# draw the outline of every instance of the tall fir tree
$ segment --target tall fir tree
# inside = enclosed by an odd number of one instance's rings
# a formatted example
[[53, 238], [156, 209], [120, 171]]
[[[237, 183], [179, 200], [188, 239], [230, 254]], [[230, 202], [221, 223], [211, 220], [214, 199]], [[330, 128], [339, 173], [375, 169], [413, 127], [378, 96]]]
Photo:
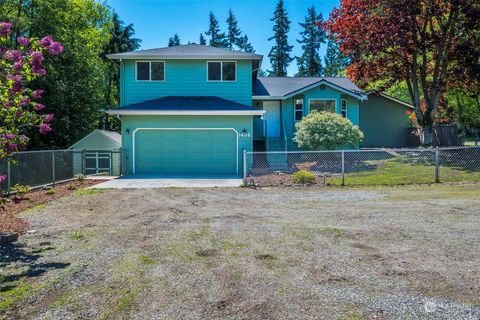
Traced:
[[242, 43], [243, 38], [241, 36], [241, 32], [239, 28], [238, 27], [238, 22], [236, 18], [231, 9], [230, 9], [228, 13], [227, 20], [226, 19], [227, 26], [226, 47], [231, 50], [234, 49], [234, 46], [240, 47]]
[[290, 29], [290, 21], [284, 8], [284, 4], [283, 0], [279, 0], [274, 13], [274, 17], [270, 20], [275, 23], [273, 29], [275, 35], [268, 39], [269, 41], [274, 40], [274, 44], [271, 49], [268, 55], [270, 59], [272, 67], [271, 76], [284, 77], [287, 75], [287, 68], [293, 59], [290, 55], [293, 47], [288, 44], [288, 33]]
[[175, 32], [174, 36], [169, 38], [168, 46], [170, 47], [175, 46], [179, 46], [180, 44], [180, 38], [178, 34], [176, 33]]
[[301, 57], [296, 57], [298, 69], [297, 76], [304, 77], [317, 77], [323, 75], [323, 68], [321, 58], [319, 52], [322, 43], [326, 43], [326, 34], [322, 27], [321, 29], [315, 25], [323, 23], [323, 19], [322, 14], [317, 14], [314, 6], [309, 8], [306, 16], [304, 22], [299, 24], [303, 29], [300, 33], [301, 39], [296, 41], [301, 45], [303, 51]]
[[248, 36], [246, 35], [242, 37], [240, 42], [239, 47], [241, 51], [250, 53], [254, 53], [255, 51], [251, 43], [249, 42], [248, 37]]
[[341, 77], [345, 76], [345, 70], [349, 63], [349, 59], [342, 54], [337, 44], [332, 40], [334, 39], [329, 39], [328, 41], [326, 54], [324, 58], [325, 64], [324, 75], [328, 77]]
[[203, 33], [200, 33], [199, 42], [200, 45], [206, 45], [206, 40], [204, 36], [203, 37]]
[[209, 36], [210, 36], [209, 45], [213, 47], [217, 47], [224, 48], [227, 46], [227, 43], [225, 34], [220, 31], [219, 23], [212, 11], [211, 13], [210, 11], [209, 18], [209, 27], [207, 31], [204, 33]]

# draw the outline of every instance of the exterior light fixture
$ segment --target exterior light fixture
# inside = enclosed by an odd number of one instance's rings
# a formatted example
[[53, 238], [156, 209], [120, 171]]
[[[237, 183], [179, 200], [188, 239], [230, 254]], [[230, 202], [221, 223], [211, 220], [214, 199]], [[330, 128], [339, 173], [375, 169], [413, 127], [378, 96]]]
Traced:
[[130, 134], [130, 130], [128, 129], [125, 130], [126, 135], [129, 135]]
[[246, 138], [246, 137], [250, 137], [250, 134], [246, 131], [248, 130], [244, 129], [243, 130], [240, 134], [241, 137]]

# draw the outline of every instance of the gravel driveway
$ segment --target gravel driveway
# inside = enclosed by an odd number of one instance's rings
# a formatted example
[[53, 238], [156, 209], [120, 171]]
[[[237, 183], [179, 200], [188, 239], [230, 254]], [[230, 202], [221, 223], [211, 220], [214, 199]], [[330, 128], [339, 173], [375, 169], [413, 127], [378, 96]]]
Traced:
[[376, 319], [480, 319], [480, 185], [459, 185], [359, 189], [310, 188], [232, 189], [185, 189], [85, 190], [22, 214], [31, 223], [30, 232], [13, 248], [0, 250], [0, 318], [25, 319]]

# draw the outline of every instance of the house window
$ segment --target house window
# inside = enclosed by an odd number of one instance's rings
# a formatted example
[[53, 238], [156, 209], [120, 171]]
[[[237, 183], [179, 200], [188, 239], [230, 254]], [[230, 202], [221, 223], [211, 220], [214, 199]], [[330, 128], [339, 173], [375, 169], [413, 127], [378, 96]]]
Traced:
[[334, 99], [310, 99], [309, 106], [310, 104], [310, 112], [314, 111], [315, 110], [320, 112], [323, 111], [334, 113], [336, 112], [336, 100]]
[[136, 81], [165, 81], [165, 63], [162, 61], [136, 61]]
[[303, 99], [295, 99], [295, 121], [300, 121], [303, 117]]
[[209, 61], [207, 64], [207, 69], [208, 81], [236, 81], [236, 62], [232, 61], [216, 62]]
[[344, 118], [347, 118], [347, 100], [343, 99], [341, 101], [341, 113]]

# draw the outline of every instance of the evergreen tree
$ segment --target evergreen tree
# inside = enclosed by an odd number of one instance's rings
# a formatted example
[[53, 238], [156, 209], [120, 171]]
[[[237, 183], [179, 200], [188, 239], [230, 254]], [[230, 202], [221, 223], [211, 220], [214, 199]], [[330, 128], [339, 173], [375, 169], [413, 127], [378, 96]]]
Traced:
[[210, 36], [209, 45], [213, 47], [217, 47], [224, 48], [227, 46], [227, 43], [225, 34], [221, 32], [219, 27], [219, 23], [215, 16], [214, 16], [213, 12], [210, 12], [209, 17], [209, 27], [207, 31], [204, 33], [209, 36]]
[[226, 21], [228, 30], [227, 31], [226, 43], [226, 47], [230, 49], [231, 50], [236, 46], [241, 47], [243, 38], [241, 36], [241, 32], [239, 28], [238, 27], [238, 22], [235, 16], [232, 11], [233, 10], [229, 10], [227, 19]]
[[293, 59], [290, 55], [293, 47], [288, 44], [288, 33], [290, 29], [290, 25], [291, 21], [289, 21], [287, 14], [284, 8], [284, 4], [283, 0], [279, 0], [274, 15], [274, 17], [270, 20], [275, 22], [273, 29], [275, 35], [268, 39], [269, 41], [274, 40], [275, 42], [270, 51], [269, 56], [272, 67], [272, 76], [283, 77], [287, 75], [287, 67]]
[[239, 46], [240, 50], [246, 52], [250, 53], [254, 53], [255, 51], [253, 48], [252, 44], [249, 42], [248, 37], [247, 35], [246, 35], [242, 37]]
[[180, 38], [178, 34], [176, 32], [174, 36], [169, 38], [168, 46], [170, 47], [175, 46], [179, 46], [180, 44]]
[[326, 42], [326, 33], [322, 28], [318, 28], [315, 24], [322, 23], [323, 19], [321, 14], [317, 15], [314, 5], [308, 9], [307, 15], [304, 22], [299, 24], [303, 29], [300, 33], [301, 39], [296, 41], [301, 45], [303, 52], [301, 57], [296, 57], [297, 61], [298, 71], [297, 76], [306, 77], [317, 77], [323, 75], [323, 69], [319, 51], [321, 44]]
[[345, 68], [349, 65], [349, 60], [347, 57], [343, 56], [337, 44], [330, 38], [327, 45], [327, 51], [324, 59], [325, 63], [324, 75], [328, 77], [340, 77], [345, 76]]
[[206, 40], [204, 36], [203, 37], [203, 33], [201, 33], [199, 39], [199, 44], [202, 45], [206, 45]]

